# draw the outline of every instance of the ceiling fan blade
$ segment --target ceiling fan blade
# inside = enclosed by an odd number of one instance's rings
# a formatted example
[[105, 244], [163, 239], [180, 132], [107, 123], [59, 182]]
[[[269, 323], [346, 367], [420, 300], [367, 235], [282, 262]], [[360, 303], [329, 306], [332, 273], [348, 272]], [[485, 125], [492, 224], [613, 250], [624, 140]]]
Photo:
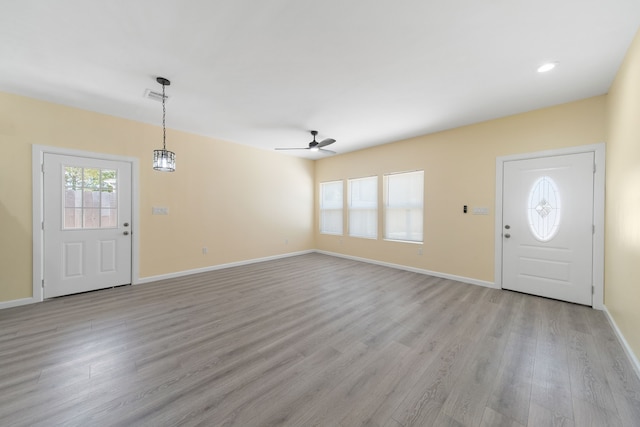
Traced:
[[318, 151], [328, 154], [337, 154], [336, 152], [331, 150], [320, 148]]
[[317, 147], [320, 148], [332, 144], [337, 141], [336, 140], [331, 138], [328, 138], [318, 143]]
[[307, 150], [310, 148], [306, 147], [302, 147], [300, 148], [275, 148], [275, 150], [303, 150]]

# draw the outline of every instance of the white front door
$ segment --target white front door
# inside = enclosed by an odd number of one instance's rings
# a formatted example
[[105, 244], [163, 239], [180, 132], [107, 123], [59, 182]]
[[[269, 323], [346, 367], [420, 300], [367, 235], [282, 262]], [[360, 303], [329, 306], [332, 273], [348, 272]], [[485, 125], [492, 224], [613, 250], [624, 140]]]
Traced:
[[131, 283], [131, 258], [132, 254], [131, 231], [131, 164], [126, 162], [44, 153], [44, 233], [44, 297], [48, 298]]
[[594, 203], [594, 153], [585, 153], [509, 161], [504, 162], [503, 177], [502, 288], [592, 306], [592, 282]]

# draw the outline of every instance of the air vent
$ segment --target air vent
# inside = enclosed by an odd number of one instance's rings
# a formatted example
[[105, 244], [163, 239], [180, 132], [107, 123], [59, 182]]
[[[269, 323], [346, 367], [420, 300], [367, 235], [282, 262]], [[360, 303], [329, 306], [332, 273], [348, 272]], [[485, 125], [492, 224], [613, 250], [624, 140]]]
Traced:
[[[150, 99], [161, 102], [163, 96], [161, 92], [158, 92], [150, 89], [146, 89], [144, 95], [144, 97]], [[168, 102], [170, 97], [169, 95], [165, 95], [165, 102]]]

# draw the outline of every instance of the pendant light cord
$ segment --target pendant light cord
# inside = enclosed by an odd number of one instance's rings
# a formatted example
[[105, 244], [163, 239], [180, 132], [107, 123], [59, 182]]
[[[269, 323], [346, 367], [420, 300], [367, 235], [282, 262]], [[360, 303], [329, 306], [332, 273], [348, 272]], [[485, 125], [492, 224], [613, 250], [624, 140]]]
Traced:
[[162, 96], [163, 116], [162, 125], [163, 123], [163, 151], [166, 151], [166, 133], [165, 118], [166, 114], [165, 101], [165, 85], [163, 82], [162, 86], [163, 90]]

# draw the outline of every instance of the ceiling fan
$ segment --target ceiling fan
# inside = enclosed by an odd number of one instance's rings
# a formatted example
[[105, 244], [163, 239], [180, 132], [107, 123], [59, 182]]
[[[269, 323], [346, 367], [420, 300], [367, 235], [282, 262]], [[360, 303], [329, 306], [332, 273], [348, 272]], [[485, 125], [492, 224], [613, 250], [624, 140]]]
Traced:
[[314, 151], [318, 151], [331, 154], [336, 154], [336, 152], [331, 150], [325, 149], [323, 147], [333, 144], [336, 140], [331, 138], [328, 138], [321, 141], [320, 142], [316, 141], [316, 136], [319, 132], [315, 130], [311, 130], [310, 132], [313, 137], [313, 141], [309, 142], [308, 147], [292, 148], [275, 148], [275, 150], [300, 150], [302, 149]]

